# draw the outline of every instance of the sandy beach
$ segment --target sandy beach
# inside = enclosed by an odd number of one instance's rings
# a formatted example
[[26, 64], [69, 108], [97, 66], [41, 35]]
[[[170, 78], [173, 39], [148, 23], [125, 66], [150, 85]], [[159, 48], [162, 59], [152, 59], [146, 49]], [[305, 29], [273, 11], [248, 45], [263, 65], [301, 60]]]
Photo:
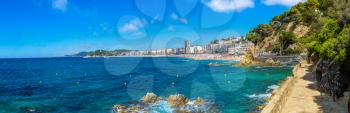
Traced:
[[267, 105], [262, 111], [262, 113], [346, 113], [345, 106], [345, 100], [343, 97], [336, 102], [334, 102], [330, 96], [325, 94], [321, 94], [320, 92], [316, 90], [316, 82], [312, 72], [313, 66], [310, 64], [305, 63], [307, 62], [303, 62], [299, 65], [295, 66], [294, 71], [293, 69], [294, 76], [290, 77], [281, 84], [280, 88], [274, 91], [273, 94], [274, 96], [270, 98], [270, 100]]
[[244, 57], [242, 56], [227, 55], [219, 54], [190, 54], [186, 55], [142, 55], [136, 56], [138, 55], [132, 56], [92, 56], [82, 57], [85, 58], [111, 58], [128, 57], [180, 57], [189, 58], [195, 60], [222, 60], [235, 61], [239, 61]]
[[190, 58], [194, 60], [222, 60], [235, 61], [239, 61], [244, 57], [240, 56], [229, 55], [215, 54], [199, 54], [195, 55], [182, 55], [182, 57]]

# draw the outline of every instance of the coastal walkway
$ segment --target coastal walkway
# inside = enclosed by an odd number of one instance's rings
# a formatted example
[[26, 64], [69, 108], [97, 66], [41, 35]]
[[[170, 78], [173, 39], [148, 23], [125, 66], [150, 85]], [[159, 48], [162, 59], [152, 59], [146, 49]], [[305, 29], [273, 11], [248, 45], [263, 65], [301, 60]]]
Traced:
[[262, 112], [265, 113], [346, 113], [345, 106], [345, 102], [344, 97], [335, 102], [333, 100], [330, 96], [325, 94], [321, 94], [316, 88], [316, 82], [312, 72], [313, 66], [304, 62], [299, 65], [295, 66], [294, 71], [293, 69], [294, 76], [289, 78], [285, 81], [288, 82], [281, 85], [282, 89], [278, 89], [276, 93], [277, 96], [273, 96], [271, 100], [278, 100], [273, 103], [269, 103]]

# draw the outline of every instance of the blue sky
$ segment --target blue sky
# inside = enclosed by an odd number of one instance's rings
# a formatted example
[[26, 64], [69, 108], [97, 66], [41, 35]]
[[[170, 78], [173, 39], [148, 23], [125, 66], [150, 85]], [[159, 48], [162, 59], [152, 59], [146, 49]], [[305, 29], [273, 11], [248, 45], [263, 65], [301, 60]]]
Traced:
[[143, 50], [164, 48], [181, 47], [184, 40], [189, 40], [194, 44], [205, 44], [212, 40], [232, 36], [241, 36], [246, 34], [249, 30], [262, 23], [268, 23], [273, 17], [282, 13], [287, 10], [293, 5], [304, 0], [2, 0], [0, 6], [0, 58], [19, 57], [45, 57], [62, 56], [68, 54], [73, 54], [82, 51], [89, 51], [99, 49], [105, 49], [109, 50], [118, 48]]

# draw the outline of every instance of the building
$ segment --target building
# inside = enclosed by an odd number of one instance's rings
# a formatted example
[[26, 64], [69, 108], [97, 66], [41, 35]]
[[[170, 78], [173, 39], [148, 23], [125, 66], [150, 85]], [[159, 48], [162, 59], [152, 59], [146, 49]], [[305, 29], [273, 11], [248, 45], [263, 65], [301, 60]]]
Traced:
[[251, 47], [255, 45], [251, 42], [247, 41], [238, 41], [234, 43], [232, 47], [228, 48], [228, 54], [233, 55], [241, 55], [245, 54], [248, 49], [249, 51], [250, 46]]
[[187, 39], [185, 42], [184, 48], [185, 50], [185, 54], [189, 54], [191, 50], [190, 46], [191, 48], [190, 43]]
[[204, 47], [200, 46], [194, 46], [193, 49], [193, 53], [196, 54], [203, 54], [204, 52]]

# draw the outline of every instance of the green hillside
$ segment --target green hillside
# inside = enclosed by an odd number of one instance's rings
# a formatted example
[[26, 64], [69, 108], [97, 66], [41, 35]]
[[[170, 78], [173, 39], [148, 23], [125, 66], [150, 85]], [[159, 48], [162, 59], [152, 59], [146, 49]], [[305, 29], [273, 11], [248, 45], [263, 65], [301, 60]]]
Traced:
[[315, 65], [315, 75], [318, 87], [320, 91], [328, 94], [333, 97], [334, 100], [344, 96], [344, 92], [349, 88], [350, 84], [350, 8], [350, 0], [308, 0], [308, 1], [295, 5], [288, 11], [272, 19], [269, 24], [263, 24], [259, 25], [248, 33], [246, 38], [256, 44], [256, 52], [272, 52], [281, 55], [297, 54], [306, 53], [308, 57], [309, 61], [313, 61]]
[[350, 13], [350, 0], [309, 0], [303, 3], [300, 3], [294, 6], [288, 11], [272, 19], [269, 24], [262, 24], [250, 31], [247, 35], [247, 39], [248, 39], [256, 44], [258, 49], [262, 51], [269, 51], [283, 55], [285, 54], [308, 53], [308, 56], [317, 59], [321, 58], [340, 63], [345, 60], [349, 52], [349, 41]]

